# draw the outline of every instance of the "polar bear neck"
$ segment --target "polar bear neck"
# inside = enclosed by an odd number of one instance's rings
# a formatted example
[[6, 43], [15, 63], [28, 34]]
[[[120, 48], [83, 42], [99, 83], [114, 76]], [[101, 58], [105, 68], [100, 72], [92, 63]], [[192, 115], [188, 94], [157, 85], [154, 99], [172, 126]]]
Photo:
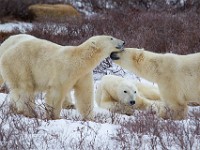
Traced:
[[162, 60], [159, 54], [154, 53], [143, 50], [143, 51], [139, 56], [141, 60], [141, 62], [134, 62], [139, 64], [137, 65], [141, 67], [139, 67], [137, 68], [138, 72], [140, 75], [141, 76], [153, 82], [157, 82], [155, 81], [159, 78], [157, 77], [160, 76], [161, 72], [160, 67], [159, 67], [162, 62]]
[[74, 58], [75, 63], [79, 65], [76, 66], [80, 69], [83, 68], [83, 70], [90, 70], [95, 68], [105, 57], [102, 53], [102, 50], [101, 49], [94, 46], [95, 45], [91, 45], [85, 44], [84, 43], [80, 45], [75, 48], [72, 52], [71, 58]]

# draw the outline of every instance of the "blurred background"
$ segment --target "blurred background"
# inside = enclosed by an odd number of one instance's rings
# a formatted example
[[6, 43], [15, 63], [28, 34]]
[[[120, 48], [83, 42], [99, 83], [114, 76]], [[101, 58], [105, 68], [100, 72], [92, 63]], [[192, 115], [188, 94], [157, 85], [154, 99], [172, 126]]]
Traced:
[[25, 33], [49, 40], [62, 45], [77, 45], [94, 35], [106, 34], [111, 35], [126, 41], [126, 47], [132, 47], [143, 48], [152, 51], [164, 53], [167, 52], [182, 54], [194, 53], [200, 51], [200, 0], [0, 0], [0, 43], [4, 41], [10, 35], [21, 33]]

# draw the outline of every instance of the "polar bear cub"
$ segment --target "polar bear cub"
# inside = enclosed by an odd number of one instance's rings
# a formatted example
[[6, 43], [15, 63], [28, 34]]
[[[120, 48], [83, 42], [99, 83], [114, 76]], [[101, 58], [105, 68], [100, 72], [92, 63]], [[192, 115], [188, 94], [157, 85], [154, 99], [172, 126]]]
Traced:
[[99, 36], [94, 36], [77, 46], [62, 46], [46, 40], [37, 38], [33, 36], [25, 34], [18, 34], [10, 37], [1, 44], [0, 49], [0, 53], [3, 53], [0, 60], [0, 69], [3, 79], [9, 87], [11, 100], [18, 113], [23, 113], [24, 115], [32, 117], [33, 115], [29, 108], [35, 109], [34, 96], [36, 92], [46, 92], [46, 96], [45, 100], [47, 111], [47, 118], [52, 119], [57, 119], [59, 118], [63, 102], [66, 95], [73, 89], [75, 90], [76, 107], [82, 116], [83, 119], [93, 119], [93, 98], [94, 94], [93, 83], [93, 76], [92, 71], [99, 63], [113, 52], [122, 51], [125, 42], [110, 36], [103, 35]]
[[[152, 87], [152, 90], [150, 86], [145, 86], [140, 83], [136, 83], [133, 81], [131, 81], [121, 77], [113, 75], [107, 75], [102, 77], [101, 81], [97, 87], [95, 99], [99, 107], [101, 107], [107, 109], [111, 111], [129, 115], [133, 114], [134, 109], [146, 110], [151, 109], [155, 110], [157, 113], [159, 110], [159, 102], [160, 104], [159, 97], [160, 99], [158, 91]], [[139, 92], [138, 90], [138, 86], [140, 90]]]

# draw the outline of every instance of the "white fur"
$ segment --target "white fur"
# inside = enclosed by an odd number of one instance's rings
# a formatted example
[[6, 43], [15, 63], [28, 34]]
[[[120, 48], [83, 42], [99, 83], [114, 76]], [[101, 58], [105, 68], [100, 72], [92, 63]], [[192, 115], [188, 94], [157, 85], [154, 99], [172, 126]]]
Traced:
[[166, 111], [161, 112], [160, 116], [164, 118], [180, 119], [184, 119], [186, 117], [188, 108], [187, 103], [190, 102], [200, 102], [200, 79], [199, 81], [200, 73], [200, 53], [191, 54], [187, 55], [165, 54], [160, 54], [151, 52], [144, 50], [138, 51], [138, 49], [132, 48], [127, 48], [124, 52], [116, 54], [120, 59], [113, 61], [118, 64], [124, 68], [134, 72], [137, 75], [150, 81], [158, 84], [159, 89], [161, 96], [162, 101], [166, 104], [166, 107], [170, 109], [172, 113], [168, 114], [167, 115]]
[[39, 91], [46, 92], [46, 103], [48, 112], [46, 117], [54, 119], [60, 118], [59, 117], [62, 105], [65, 95], [69, 95], [70, 90], [74, 88], [76, 100], [76, 106], [84, 119], [89, 119], [93, 117], [93, 80], [92, 71], [102, 60], [110, 55], [114, 51], [119, 51], [116, 47], [123, 44], [124, 42], [110, 36], [96, 36], [92, 37], [80, 45], [78, 46], [62, 46], [46, 40], [41, 39], [25, 34], [18, 35], [12, 36], [1, 45], [0, 50], [3, 54], [0, 60], [0, 68], [2, 77], [10, 89], [10, 93], [11, 99], [15, 105], [18, 113], [22, 113], [28, 116], [32, 116], [32, 113], [27, 110], [26, 103], [33, 108], [34, 106], [34, 93]]
[[[160, 99], [158, 91], [153, 87], [151, 86], [146, 86], [140, 83], [134, 83], [136, 82], [117, 76], [111, 75], [107, 75], [102, 78], [102, 79], [97, 88], [96, 93], [95, 99], [99, 107], [101, 107], [109, 110], [115, 112], [124, 113], [129, 115], [133, 114], [134, 109], [147, 110], [151, 109], [151, 107], [153, 107], [152, 109], [158, 112], [160, 102], [158, 100]], [[134, 105], [130, 105], [130, 101], [134, 101], [135, 103]]]

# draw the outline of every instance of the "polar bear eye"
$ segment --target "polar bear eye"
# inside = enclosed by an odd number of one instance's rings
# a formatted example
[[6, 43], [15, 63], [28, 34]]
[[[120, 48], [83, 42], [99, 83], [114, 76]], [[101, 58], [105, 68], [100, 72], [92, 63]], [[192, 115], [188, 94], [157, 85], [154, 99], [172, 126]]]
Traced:
[[127, 91], [124, 91], [124, 93], [127, 93]]
[[138, 92], [134, 91], [135, 94]]
[[113, 40], [113, 38], [109, 38], [112, 40]]

